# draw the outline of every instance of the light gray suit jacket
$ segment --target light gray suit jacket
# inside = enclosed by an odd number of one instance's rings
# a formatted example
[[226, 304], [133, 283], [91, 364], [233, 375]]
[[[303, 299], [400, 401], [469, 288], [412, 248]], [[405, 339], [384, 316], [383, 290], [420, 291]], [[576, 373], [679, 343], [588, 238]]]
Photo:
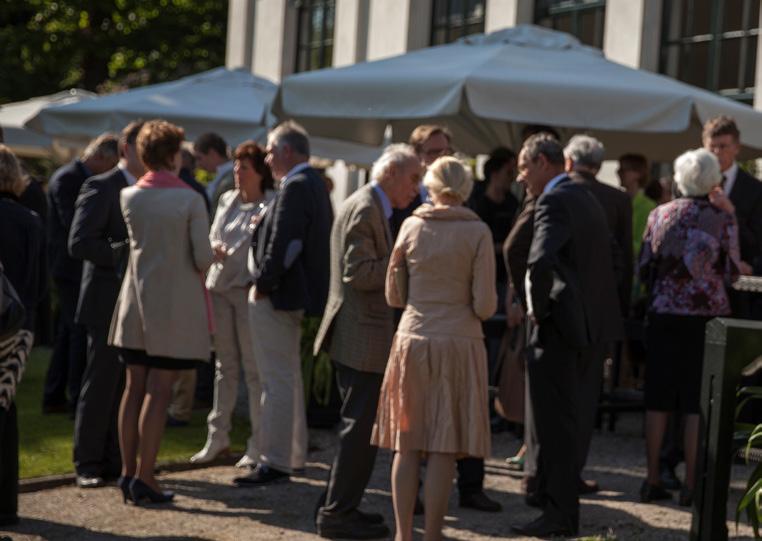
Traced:
[[181, 359], [208, 360], [211, 345], [208, 306], [203, 280], [204, 273], [212, 263], [213, 255], [208, 237], [209, 223], [205, 203], [199, 194], [188, 188], [141, 188], [135, 186], [123, 189], [120, 195], [121, 208], [129, 234], [130, 248], [129, 261], [111, 323], [109, 344], [132, 349], [145, 350], [148, 354]]
[[333, 360], [357, 370], [384, 374], [394, 332], [393, 309], [387, 305], [384, 294], [385, 278], [393, 241], [388, 222], [384, 215], [381, 199], [368, 184], [354, 193], [343, 203], [333, 224], [331, 235], [331, 261], [329, 295], [324, 315], [315, 342], [315, 354], [325, 345]]

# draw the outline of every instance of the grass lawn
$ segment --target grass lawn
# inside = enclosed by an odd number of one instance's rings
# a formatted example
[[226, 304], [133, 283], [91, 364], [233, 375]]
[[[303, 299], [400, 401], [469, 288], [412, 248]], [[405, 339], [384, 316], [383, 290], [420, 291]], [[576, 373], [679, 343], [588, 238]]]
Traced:
[[[73, 421], [67, 414], [42, 415], [41, 408], [44, 380], [51, 353], [49, 348], [34, 348], [16, 397], [20, 437], [20, 477], [27, 478], [73, 472], [72, 455]], [[206, 436], [206, 410], [195, 410], [189, 426], [179, 428], [168, 428], [164, 434], [158, 461], [168, 462], [186, 461], [203, 446]], [[231, 439], [233, 451], [242, 453], [245, 449], [249, 428], [247, 420], [234, 417]]]

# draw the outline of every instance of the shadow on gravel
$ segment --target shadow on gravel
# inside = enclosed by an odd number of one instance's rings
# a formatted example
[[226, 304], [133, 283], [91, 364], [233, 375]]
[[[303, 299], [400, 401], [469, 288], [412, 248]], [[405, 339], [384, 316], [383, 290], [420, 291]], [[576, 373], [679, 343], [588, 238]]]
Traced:
[[[39, 536], [43, 539], [75, 539], [79, 541], [112, 541], [121, 540], [160, 541], [213, 541], [207, 538], [184, 536], [168, 536], [164, 535], [147, 537], [143, 536], [137, 537], [93, 531], [83, 527], [31, 518], [23, 518], [20, 524], [6, 530], [11, 534], [22, 534]], [[0, 533], [2, 536], [5, 531]]]

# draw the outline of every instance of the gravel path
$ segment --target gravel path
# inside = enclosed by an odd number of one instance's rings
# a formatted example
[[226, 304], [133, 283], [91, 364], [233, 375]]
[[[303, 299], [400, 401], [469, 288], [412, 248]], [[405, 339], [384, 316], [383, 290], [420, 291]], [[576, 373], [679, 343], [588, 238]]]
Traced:
[[[161, 479], [165, 487], [176, 491], [177, 497], [172, 505], [141, 508], [123, 505], [117, 488], [112, 487], [86, 491], [69, 486], [20, 495], [21, 524], [0, 534], [11, 537], [14, 541], [49, 540], [107, 541], [121, 539], [197, 541], [317, 539], [312, 522], [312, 510], [328, 473], [334, 439], [333, 432], [311, 431], [311, 444], [319, 449], [312, 453], [305, 475], [293, 478], [291, 483], [253, 489], [239, 489], [231, 486], [231, 479], [239, 472], [232, 467], [215, 467], [163, 475]], [[692, 515], [675, 504], [649, 505], [638, 503], [637, 492], [645, 472], [644, 445], [641, 436], [642, 417], [633, 413], [621, 422], [616, 433], [597, 433], [594, 439], [586, 477], [597, 480], [603, 488], [602, 493], [582, 499], [581, 533], [587, 536], [609, 534], [617, 540], [686, 540]], [[519, 480], [511, 476], [502, 465], [502, 458], [513, 454], [520, 443], [506, 433], [494, 436], [493, 457], [487, 464], [486, 491], [503, 504], [503, 513], [491, 514], [459, 509], [454, 489], [444, 535], [449, 539], [472, 540], [495, 538], [522, 539], [510, 533], [509, 524], [533, 519], [538, 512], [523, 505]], [[384, 513], [389, 524], [393, 525], [389, 477], [389, 453], [381, 451], [363, 507]], [[744, 466], [735, 466], [730, 505], [737, 500], [749, 470]], [[752, 539], [751, 529], [743, 524], [736, 535], [735, 526], [729, 522], [731, 539]], [[420, 534], [423, 523], [419, 517], [416, 522]]]

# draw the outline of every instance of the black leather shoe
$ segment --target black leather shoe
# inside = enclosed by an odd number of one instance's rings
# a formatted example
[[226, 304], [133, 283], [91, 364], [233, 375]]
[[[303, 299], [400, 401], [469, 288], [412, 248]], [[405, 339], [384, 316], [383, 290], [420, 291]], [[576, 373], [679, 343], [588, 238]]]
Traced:
[[388, 527], [384, 524], [372, 524], [368, 522], [358, 513], [352, 513], [345, 517], [333, 517], [319, 516], [317, 523], [317, 532], [320, 537], [331, 539], [376, 539], [388, 537], [391, 533]]
[[660, 485], [654, 485], [645, 480], [642, 485], [640, 491], [640, 501], [643, 503], [648, 503], [652, 501], [663, 500], [671, 500], [673, 495]]
[[288, 473], [276, 469], [260, 463], [253, 469], [251, 473], [245, 476], [235, 478], [233, 482], [239, 487], [256, 486], [285, 482], [289, 481], [290, 477]]
[[684, 486], [683, 487], [680, 492], [678, 501], [678, 505], [684, 507], [688, 507], [692, 506], [694, 497], [694, 491]]
[[682, 487], [682, 483], [677, 477], [675, 473], [674, 468], [668, 466], [664, 466], [660, 471], [660, 479], [662, 487], [668, 490], [678, 490]]
[[84, 489], [99, 488], [105, 486], [105, 481], [102, 477], [94, 475], [86, 474], [79, 474], [76, 478], [76, 483], [78, 487]]
[[120, 476], [117, 482], [117, 485], [120, 489], [122, 493], [123, 497], [123, 503], [127, 503], [128, 501], [132, 501], [130, 490], [130, 486], [133, 478], [128, 476]]
[[157, 492], [144, 482], [137, 478], [133, 478], [129, 487], [130, 498], [137, 507], [145, 503], [167, 503], [173, 500], [174, 496], [174, 493], [170, 491], [161, 491]]
[[518, 534], [526, 536], [543, 538], [557, 536], [573, 536], [578, 533], [571, 528], [557, 523], [551, 520], [542, 514], [539, 518], [525, 525], [511, 525], [511, 531]]
[[361, 520], [369, 524], [384, 524], [384, 517], [380, 513], [370, 512], [364, 512], [358, 508], [354, 510]]
[[502, 508], [501, 504], [498, 502], [489, 498], [483, 491], [467, 494], [461, 494], [459, 505], [462, 508], [469, 508], [487, 512], [500, 512]]
[[2, 514], [0, 517], [0, 526], [10, 526], [17, 525], [20, 520], [17, 514], [12, 515], [8, 514]]
[[596, 493], [600, 490], [600, 488], [597, 482], [592, 480], [587, 480], [580, 478], [578, 484], [579, 488], [578, 491], [580, 495], [586, 495]]

